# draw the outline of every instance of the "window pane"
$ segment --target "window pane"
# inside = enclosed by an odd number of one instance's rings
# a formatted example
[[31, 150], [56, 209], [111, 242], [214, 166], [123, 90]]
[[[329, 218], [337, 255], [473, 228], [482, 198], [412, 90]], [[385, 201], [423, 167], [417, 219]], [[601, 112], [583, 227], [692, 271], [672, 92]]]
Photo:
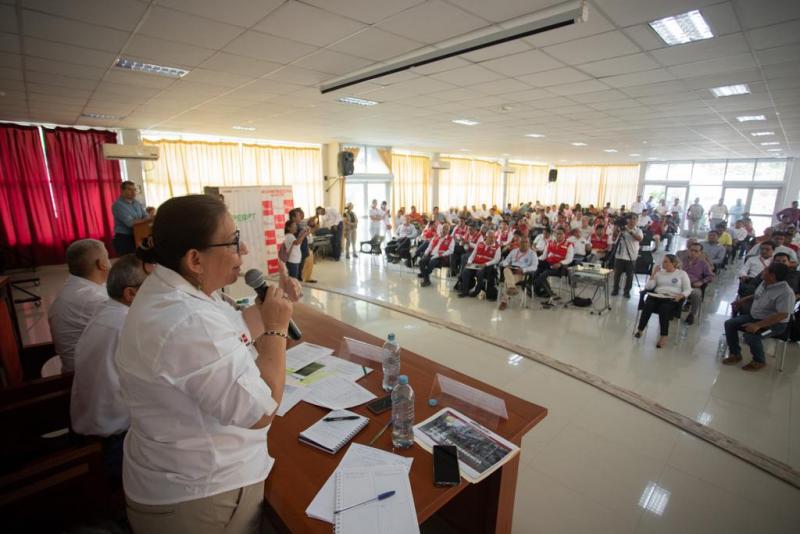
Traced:
[[746, 188], [726, 188], [724, 194], [724, 204], [728, 207], [729, 211], [737, 204], [737, 200], [741, 200], [742, 205], [746, 205], [749, 190]]
[[686, 187], [678, 187], [672, 186], [667, 188], [667, 192], [668, 206], [673, 206], [675, 198], [677, 198], [681, 207], [682, 207], [684, 212], [686, 207], [685, 205]]
[[691, 186], [689, 190], [689, 196], [685, 208], [694, 203], [694, 198], [699, 198], [701, 206], [704, 208], [704, 216], [701, 222], [701, 229], [705, 230], [708, 223], [708, 212], [710, 207], [718, 202], [722, 194], [722, 187], [718, 186]]
[[728, 161], [725, 179], [727, 181], [752, 181], [755, 161]]
[[722, 184], [725, 174], [725, 170], [726, 166], [725, 162], [709, 162], [707, 163], [695, 163], [692, 174], [691, 181], [692, 185], [718, 185]]
[[366, 151], [364, 150], [365, 146], [359, 146], [359, 151], [357, 156], [354, 162], [354, 174], [362, 174], [366, 173]]
[[645, 185], [643, 189], [643, 200], [647, 201], [652, 195], [654, 204], [658, 204], [659, 200], [665, 199], [665, 186], [661, 185]]
[[764, 231], [767, 227], [771, 226], [772, 216], [752, 216], [751, 219], [753, 226], [756, 235], [762, 235]]
[[783, 181], [785, 173], [786, 163], [785, 161], [777, 160], [767, 160], [765, 161], [759, 161], [756, 166], [755, 175], [755, 181]]
[[673, 163], [669, 165], [668, 178], [667, 176], [668, 181], [689, 181], [691, 177], [692, 171], [692, 163]]
[[651, 163], [647, 165], [645, 181], [662, 181], [666, 180], [668, 164], [656, 163]]
[[389, 174], [390, 172], [389, 168], [383, 162], [378, 152], [376, 147], [367, 147], [367, 168], [366, 172], [370, 174]]
[[778, 189], [754, 189], [749, 212], [755, 214], [773, 214], [775, 210], [775, 205], [778, 193]]

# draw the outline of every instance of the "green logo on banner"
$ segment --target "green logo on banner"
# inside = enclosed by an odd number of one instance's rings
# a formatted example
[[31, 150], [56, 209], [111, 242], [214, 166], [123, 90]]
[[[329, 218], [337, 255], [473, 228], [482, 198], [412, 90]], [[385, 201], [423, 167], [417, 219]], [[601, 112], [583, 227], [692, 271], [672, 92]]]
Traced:
[[233, 216], [234, 220], [238, 223], [240, 223], [248, 221], [255, 219], [255, 213], [243, 213], [241, 214], [234, 214]]

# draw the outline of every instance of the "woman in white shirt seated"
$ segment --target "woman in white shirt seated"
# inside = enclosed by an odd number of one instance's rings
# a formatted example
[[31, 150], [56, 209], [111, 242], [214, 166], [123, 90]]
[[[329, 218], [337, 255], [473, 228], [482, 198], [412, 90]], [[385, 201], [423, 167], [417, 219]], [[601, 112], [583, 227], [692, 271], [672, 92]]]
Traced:
[[644, 301], [644, 305], [635, 337], [640, 338], [644, 329], [653, 313], [657, 313], [659, 317], [660, 331], [660, 337], [656, 346], [661, 349], [667, 341], [669, 322], [681, 305], [682, 301], [688, 297], [692, 290], [691, 284], [687, 273], [680, 269], [680, 262], [674, 254], [665, 254], [661, 267], [656, 266], [646, 285], [648, 293], [647, 297]]
[[293, 306], [285, 292], [298, 288], [283, 269], [281, 287], [270, 287], [262, 304], [238, 312], [221, 299], [219, 289], [237, 280], [247, 248], [223, 202], [206, 194], [172, 198], [160, 206], [153, 225], [153, 245], [146, 260], [159, 263], [140, 288], [128, 314], [115, 358], [124, 400], [130, 410], [131, 424], [124, 445], [123, 478], [128, 518], [135, 533], [194, 532], [255, 532], [260, 526], [265, 481], [273, 464], [267, 449], [267, 431], [284, 392], [286, 335]]

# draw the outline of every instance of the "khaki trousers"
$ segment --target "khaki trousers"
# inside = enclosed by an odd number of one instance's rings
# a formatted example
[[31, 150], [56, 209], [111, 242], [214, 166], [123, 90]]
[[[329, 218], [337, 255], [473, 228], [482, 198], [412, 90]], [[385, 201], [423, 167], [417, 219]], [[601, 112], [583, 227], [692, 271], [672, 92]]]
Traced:
[[523, 280], [524, 276], [523, 274], [515, 274], [510, 267], [505, 267], [503, 271], [504, 277], [505, 291], [500, 302], [508, 302], [508, 297], [519, 293], [519, 288], [515, 285], [519, 282]]
[[138, 503], [126, 497], [128, 519], [134, 534], [223, 534], [256, 533], [260, 532], [264, 497], [264, 481], [258, 483], [212, 496], [170, 505], [146, 505]]
[[311, 275], [313, 270], [314, 260], [314, 253], [309, 248], [309, 254], [304, 263], [301, 275], [303, 281], [307, 281], [311, 279]]

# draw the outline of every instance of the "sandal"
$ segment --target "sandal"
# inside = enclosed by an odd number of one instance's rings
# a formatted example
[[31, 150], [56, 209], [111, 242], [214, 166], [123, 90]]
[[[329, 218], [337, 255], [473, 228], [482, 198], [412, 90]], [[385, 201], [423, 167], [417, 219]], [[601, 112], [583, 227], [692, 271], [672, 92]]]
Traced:
[[642, 331], [637, 331], [634, 335], [635, 338], [641, 338], [642, 334]]

